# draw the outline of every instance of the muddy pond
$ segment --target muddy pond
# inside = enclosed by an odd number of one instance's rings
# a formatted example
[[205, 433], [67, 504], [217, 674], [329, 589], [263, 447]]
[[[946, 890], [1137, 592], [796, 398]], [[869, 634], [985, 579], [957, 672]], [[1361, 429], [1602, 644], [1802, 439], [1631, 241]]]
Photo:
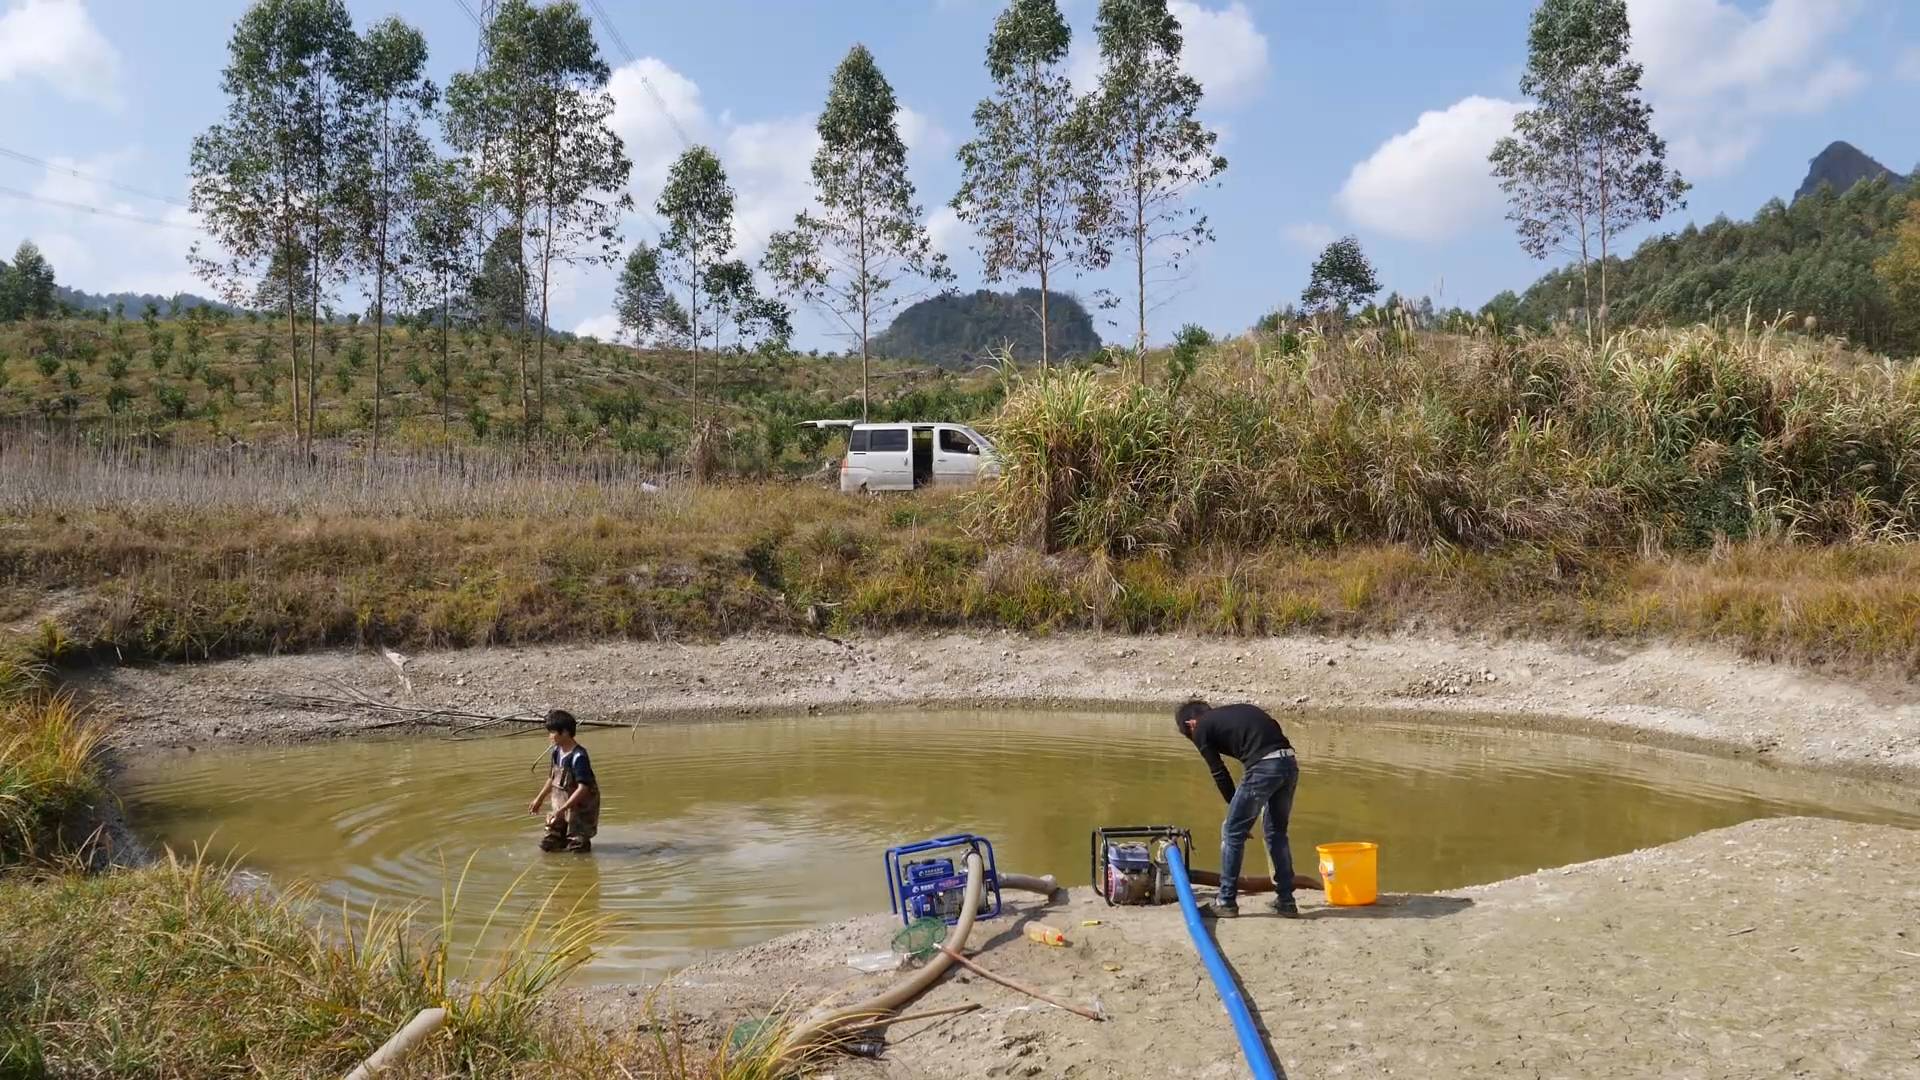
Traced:
[[[130, 817], [147, 836], [184, 851], [198, 844], [280, 881], [307, 880], [325, 901], [355, 912], [420, 904], [437, 921], [444, 892], [465, 877], [454, 940], [470, 948], [493, 905], [517, 880], [510, 914], [557, 889], [557, 902], [607, 917], [610, 929], [579, 981], [649, 980], [711, 953], [887, 906], [881, 853], [893, 844], [964, 830], [990, 837], [1004, 869], [1087, 883], [1089, 830], [1096, 825], [1177, 824], [1194, 830], [1196, 866], [1217, 869], [1222, 802], [1197, 754], [1159, 714], [916, 711], [582, 731], [605, 794], [601, 829], [590, 856], [538, 852], [539, 822], [525, 810], [544, 777], [544, 735], [454, 741], [428, 736], [166, 756], [136, 762], [122, 782]], [[1757, 817], [1809, 814], [1920, 827], [1920, 799], [1900, 788], [1587, 737], [1327, 712], [1283, 717], [1303, 764], [1291, 831], [1296, 865], [1311, 873], [1315, 842], [1379, 841], [1381, 888], [1399, 892], [1457, 888], [1662, 843]], [[1256, 833], [1246, 873], [1266, 872]]]

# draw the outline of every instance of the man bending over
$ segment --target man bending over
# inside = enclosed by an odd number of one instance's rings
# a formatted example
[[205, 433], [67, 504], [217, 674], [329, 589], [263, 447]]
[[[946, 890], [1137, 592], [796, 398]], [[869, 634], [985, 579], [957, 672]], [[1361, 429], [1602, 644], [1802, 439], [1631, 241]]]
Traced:
[[[1197, 746], [1229, 808], [1222, 827], [1221, 880], [1216, 901], [1202, 907], [1203, 913], [1220, 919], [1238, 916], [1237, 891], [1245, 844], [1255, 821], [1265, 812], [1265, 840], [1272, 862], [1276, 895], [1272, 910], [1285, 917], [1299, 917], [1294, 897], [1293, 869], [1288, 834], [1288, 819], [1300, 775], [1294, 751], [1277, 721], [1254, 704], [1235, 704], [1216, 709], [1198, 698], [1180, 705], [1175, 713], [1177, 729]], [[1224, 753], [1243, 764], [1241, 781], [1237, 789], [1221, 758]]]

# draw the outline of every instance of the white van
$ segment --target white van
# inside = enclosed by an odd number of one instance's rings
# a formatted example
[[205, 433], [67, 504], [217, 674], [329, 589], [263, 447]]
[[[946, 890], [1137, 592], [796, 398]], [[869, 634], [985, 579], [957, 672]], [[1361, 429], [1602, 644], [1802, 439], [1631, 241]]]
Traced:
[[847, 420], [815, 420], [802, 424], [819, 428], [840, 427], [848, 428], [848, 448], [840, 466], [840, 490], [844, 493], [914, 490], [925, 487], [965, 487], [999, 475], [1000, 465], [992, 444], [985, 436], [965, 425], [921, 422], [869, 423]]

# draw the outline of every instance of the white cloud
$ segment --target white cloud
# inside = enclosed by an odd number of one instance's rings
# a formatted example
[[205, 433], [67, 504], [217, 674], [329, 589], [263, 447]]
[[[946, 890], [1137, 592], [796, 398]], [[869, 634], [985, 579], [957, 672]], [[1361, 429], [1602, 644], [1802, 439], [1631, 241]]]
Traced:
[[898, 115], [898, 126], [901, 137], [911, 156], [941, 156], [952, 150], [955, 145], [953, 137], [934, 119], [909, 107], [902, 106]]
[[623, 332], [617, 315], [608, 313], [592, 316], [582, 321], [575, 327], [573, 333], [578, 336], [594, 338], [602, 342], [612, 343], [622, 340]]
[[117, 108], [122, 101], [119, 85], [120, 56], [94, 23], [81, 0], [21, 0], [0, 14], [0, 84], [17, 79], [38, 79], [70, 99]]
[[741, 257], [750, 259], [762, 250], [773, 231], [790, 226], [793, 216], [809, 204], [812, 195], [810, 165], [820, 141], [812, 116], [731, 125], [719, 153], [738, 194], [735, 223]]
[[1915, 82], [1920, 82], [1920, 45], [1906, 49], [1896, 63], [1895, 72], [1896, 77], [1904, 81]]
[[[672, 163], [684, 150], [683, 138], [712, 147], [736, 192], [736, 255], [749, 261], [755, 260], [773, 231], [789, 226], [793, 216], [811, 202], [811, 161], [820, 144], [813, 113], [745, 122], [727, 113], [709, 114], [698, 85], [657, 58], [647, 57], [615, 69], [609, 88], [616, 103], [611, 123], [636, 165], [630, 187], [638, 207], [650, 214]], [[927, 114], [903, 106], [898, 117], [902, 139], [914, 155], [943, 155], [953, 147], [953, 137]]]
[[1684, 172], [1709, 176], [1737, 169], [1764, 135], [1769, 117], [1784, 114], [1815, 114], [1858, 92], [1868, 81], [1866, 74], [1848, 58], [1835, 55], [1834, 41], [1864, 9], [1863, 0], [1774, 0], [1752, 14], [1728, 0], [1628, 0], [1633, 36], [1633, 56], [1646, 66], [1644, 84], [1660, 130], [1671, 140], [1673, 163]]
[[1292, 245], [1304, 251], [1317, 252], [1340, 237], [1339, 233], [1329, 225], [1319, 222], [1304, 222], [1286, 225], [1281, 231], [1283, 238]]
[[1390, 137], [1367, 158], [1354, 166], [1335, 200], [1345, 214], [1363, 226], [1405, 239], [1439, 241], [1454, 236], [1498, 210], [1502, 198], [1486, 160], [1496, 140], [1510, 132], [1519, 103], [1473, 96], [1442, 110], [1422, 113], [1411, 130]]
[[637, 202], [649, 212], [664, 184], [670, 165], [686, 146], [681, 137], [696, 143], [711, 143], [714, 134], [697, 85], [657, 58], [645, 57], [614, 70], [608, 88], [616, 105], [609, 124], [619, 134], [634, 165], [631, 189]]
[[952, 258], [966, 251], [967, 227], [950, 206], [940, 206], [927, 218], [926, 227], [931, 245], [935, 250]]
[[1237, 105], [1254, 98], [1263, 87], [1269, 71], [1268, 40], [1258, 29], [1246, 5], [1236, 0], [1220, 10], [1210, 10], [1188, 0], [1172, 0], [1168, 8], [1182, 24], [1184, 39], [1182, 69], [1200, 82], [1214, 105]]
[[[1246, 5], [1237, 0], [1220, 9], [1209, 9], [1189, 0], [1172, 0], [1168, 8], [1181, 23], [1183, 38], [1181, 70], [1201, 83], [1208, 107], [1227, 108], [1247, 103], [1264, 87], [1270, 68], [1268, 39], [1258, 29]], [[1090, 33], [1081, 36], [1068, 54], [1067, 75], [1075, 89], [1085, 94], [1098, 86], [1101, 65], [1096, 45]]]

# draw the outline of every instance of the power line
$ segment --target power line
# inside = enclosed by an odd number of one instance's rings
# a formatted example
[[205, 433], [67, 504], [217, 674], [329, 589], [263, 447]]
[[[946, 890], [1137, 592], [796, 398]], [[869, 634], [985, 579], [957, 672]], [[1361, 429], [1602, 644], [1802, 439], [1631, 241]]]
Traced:
[[0, 185], [0, 195], [16, 198], [94, 215], [161, 227], [178, 229], [204, 234], [205, 230], [199, 226], [147, 217], [45, 196]]
[[157, 194], [124, 184], [103, 176], [68, 166], [57, 164], [17, 151], [0, 146], [0, 156], [26, 164], [40, 167], [52, 172], [60, 172], [76, 178], [93, 181], [121, 191], [183, 208], [188, 208], [187, 202], [174, 197]]
[[640, 67], [638, 59], [619, 32], [600, 0], [587, 0], [598, 18], [598, 23], [612, 39], [616, 46], [632, 66], [643, 87], [679, 138], [685, 150], [692, 148], [692, 141], [667, 104], [663, 96]]

